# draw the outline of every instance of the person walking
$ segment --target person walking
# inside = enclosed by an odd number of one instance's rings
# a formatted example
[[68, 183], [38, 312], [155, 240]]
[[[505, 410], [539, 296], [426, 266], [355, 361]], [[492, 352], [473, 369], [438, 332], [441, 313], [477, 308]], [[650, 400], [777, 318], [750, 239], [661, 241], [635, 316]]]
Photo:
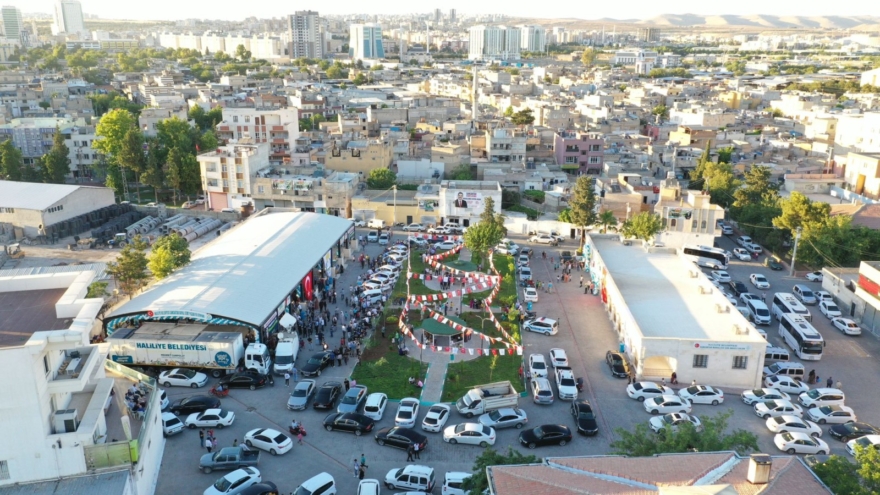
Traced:
[[830, 375], [826, 381], [826, 386], [829, 388], [831, 388], [834, 382], [833, 383], [833, 379]]
[[294, 367], [292, 367], [291, 372], [294, 382], [298, 382], [298, 370]]
[[352, 464], [353, 474], [354, 477], [358, 477], [360, 469], [360, 465], [357, 460], [358, 459], [354, 459]]
[[199, 432], [199, 441], [200, 447], [203, 446], [204, 446], [205, 434], [205, 430], [203, 429], [202, 428]]
[[420, 459], [420, 455], [419, 444], [417, 443], [415, 443], [413, 449], [414, 447], [414, 451], [415, 459]]
[[414, 449], [412, 445], [410, 445], [407, 449], [407, 461], [414, 461], [413, 454], [414, 456]]
[[213, 444], [210, 438], [206, 438], [204, 442], [204, 446], [209, 454], [212, 452]]
[[366, 462], [365, 455], [362, 453], [360, 460], [360, 464], [363, 466], [366, 466]]
[[288, 387], [289, 387], [290, 379], [290, 373], [286, 372], [285, 372], [284, 376], [285, 386]]
[[297, 435], [298, 444], [301, 445], [303, 444], [303, 435], [302, 430], [301, 428]]
[[216, 449], [218, 446], [218, 441], [216, 437], [213, 437], [211, 440], [213, 449]]
[[838, 380], [835, 384], [835, 388], [838, 390], [842, 390], [842, 384], [840, 380]]
[[583, 286], [583, 282], [584, 282], [583, 276], [580, 276], [579, 287], [580, 288], [584, 287]]
[[367, 467], [368, 466], [362, 465], [361, 464], [359, 468], [359, 472], [358, 476], [359, 480], [363, 480], [364, 479]]

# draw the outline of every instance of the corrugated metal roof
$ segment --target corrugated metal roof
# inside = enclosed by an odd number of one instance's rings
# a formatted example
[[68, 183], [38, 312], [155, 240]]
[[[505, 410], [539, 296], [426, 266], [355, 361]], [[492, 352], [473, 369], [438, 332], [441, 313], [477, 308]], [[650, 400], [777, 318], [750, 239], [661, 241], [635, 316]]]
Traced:
[[27, 276], [58, 273], [65, 273], [83, 271], [95, 270], [97, 273], [95, 280], [101, 280], [109, 278], [106, 272], [107, 264], [100, 262], [95, 263], [81, 264], [74, 264], [59, 266], [27, 267], [0, 270], [0, 277], [8, 277]]
[[117, 309], [108, 318], [149, 311], [193, 311], [259, 325], [336, 243], [353, 224], [350, 220], [329, 215], [303, 212], [277, 212], [253, 217], [197, 251], [193, 254], [191, 263]]
[[27, 209], [41, 211], [49, 207], [81, 188], [96, 189], [103, 189], [103, 188], [75, 185], [20, 182], [10, 181], [0, 181], [0, 207]]
[[69, 495], [121, 494], [125, 492], [125, 488], [130, 472], [127, 469], [110, 473], [65, 478], [58, 480], [18, 485], [2, 486], [2, 494], [7, 495], [56, 495], [60, 494]]

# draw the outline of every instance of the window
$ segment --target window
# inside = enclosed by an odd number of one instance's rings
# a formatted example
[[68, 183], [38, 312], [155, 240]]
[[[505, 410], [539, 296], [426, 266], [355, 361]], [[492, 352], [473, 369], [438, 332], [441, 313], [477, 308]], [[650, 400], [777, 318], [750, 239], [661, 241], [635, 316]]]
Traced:
[[43, 356], [43, 360], [44, 370], [47, 375], [50, 371], [49, 358], [48, 354], [47, 354]]
[[596, 156], [591, 156], [589, 159], [589, 163], [592, 164], [599, 164], [600, 162], [600, 157]]
[[677, 224], [677, 219], [670, 219], [670, 228], [675, 228]]
[[9, 472], [8, 461], [2, 460], [4, 461], [0, 461], [0, 480], [6, 480], [11, 479], [10, 473]]
[[250, 116], [245, 116], [244, 121], [247, 123], [249, 123], [251, 120]]
[[694, 355], [693, 364], [693, 368], [706, 368], [708, 361], [708, 355]]
[[258, 186], [258, 193], [264, 193], [264, 186]]
[[233, 116], [233, 122], [237, 123], [238, 121], [238, 116]]
[[745, 369], [747, 368], [748, 358], [747, 356], [735, 356], [733, 362], [733, 368], [736, 369]]

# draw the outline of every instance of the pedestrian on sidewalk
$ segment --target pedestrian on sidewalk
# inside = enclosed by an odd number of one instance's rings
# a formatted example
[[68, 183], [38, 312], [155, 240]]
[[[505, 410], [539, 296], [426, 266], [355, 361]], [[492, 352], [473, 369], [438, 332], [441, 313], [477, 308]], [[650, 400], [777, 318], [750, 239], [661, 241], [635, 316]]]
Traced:
[[412, 445], [410, 445], [407, 449], [407, 461], [414, 461], [413, 454], [414, 456], [414, 449]]
[[289, 387], [290, 379], [290, 373], [287, 373], [287, 371], [284, 375], [285, 386], [288, 387]]
[[291, 371], [294, 382], [298, 382], [298, 370], [294, 367], [292, 367]]
[[583, 276], [580, 276], [579, 287], [583, 287], [583, 283], [584, 281]]
[[213, 444], [213, 443], [210, 438], [206, 438], [204, 442], [204, 446], [209, 454], [212, 452]]
[[205, 434], [205, 430], [203, 429], [202, 428], [199, 432], [199, 443], [200, 447], [203, 446], [204, 446]]
[[829, 388], [831, 388], [834, 382], [833, 383], [833, 379], [830, 375], [826, 381], [826, 386]]
[[420, 459], [419, 443], [414, 443], [414, 451], [415, 459], [421, 460]]

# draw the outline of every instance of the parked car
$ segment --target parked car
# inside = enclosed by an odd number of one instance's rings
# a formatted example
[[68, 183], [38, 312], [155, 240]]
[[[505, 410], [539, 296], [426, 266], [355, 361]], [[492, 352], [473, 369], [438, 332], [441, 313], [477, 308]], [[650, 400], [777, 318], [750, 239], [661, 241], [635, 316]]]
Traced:
[[671, 413], [660, 416], [655, 416], [649, 419], [649, 427], [656, 433], [660, 433], [668, 429], [673, 432], [677, 431], [680, 426], [686, 424], [692, 425], [696, 431], [702, 431], [703, 427], [700, 419], [696, 416], [683, 413]]
[[331, 351], [323, 351], [312, 355], [305, 364], [301, 367], [300, 372], [305, 376], [320, 376], [323, 369], [331, 365], [331, 363], [335, 358], [335, 354]]
[[752, 405], [759, 402], [765, 402], [779, 400], [790, 400], [790, 396], [787, 394], [776, 389], [770, 388], [761, 388], [759, 389], [748, 390], [741, 393], [741, 398], [744, 403], [748, 405]]
[[783, 415], [781, 416], [768, 418], [765, 423], [768, 429], [774, 433], [797, 432], [806, 434], [814, 437], [818, 437], [822, 435], [822, 430], [816, 423], [791, 415]]
[[491, 427], [478, 423], [468, 422], [446, 427], [443, 432], [443, 440], [452, 444], [458, 444], [456, 443], [478, 445], [484, 448], [495, 444], [496, 438], [496, 431]]
[[720, 283], [726, 283], [730, 282], [731, 278], [728, 272], [721, 270], [714, 270], [710, 272], [710, 277]]
[[549, 350], [550, 362], [550, 367], [569, 367], [569, 362], [565, 350], [560, 348], [553, 348]]
[[525, 266], [521, 267], [520, 271], [519, 276], [520, 281], [528, 281], [532, 279], [532, 272], [530, 268], [531, 267]]
[[[735, 297], [740, 297], [742, 293], [747, 293], [748, 289], [746, 285], [738, 280], [732, 280], [728, 283]], [[733, 303], [736, 304], [736, 299], [734, 299]]]
[[817, 282], [822, 282], [823, 280], [823, 275], [821, 271], [814, 271], [816, 272], [811, 272], [806, 274], [805, 277], [808, 281]]
[[379, 234], [375, 231], [372, 231], [367, 234], [367, 242], [377, 242], [379, 238]]
[[407, 494], [416, 493], [430, 492], [434, 489], [435, 479], [434, 468], [420, 465], [409, 465], [403, 468], [390, 470], [386, 475], [384, 483], [389, 490], [399, 489], [404, 490], [410, 490]]
[[479, 416], [478, 421], [482, 424], [496, 429], [501, 429], [510, 427], [514, 427], [520, 430], [528, 421], [527, 413], [523, 410], [518, 408], [500, 408]]
[[573, 437], [570, 429], [564, 425], [548, 424], [529, 429], [523, 430], [519, 436], [519, 442], [528, 448], [533, 449], [539, 446], [554, 445], [564, 446], [571, 441]]
[[620, 353], [611, 351], [606, 351], [606, 364], [609, 366], [612, 376], [619, 378], [628, 378], [630, 371], [628, 362], [624, 356]]
[[332, 431], [336, 430], [354, 433], [357, 436], [361, 436], [364, 432], [369, 433], [373, 428], [375, 424], [374, 420], [362, 414], [354, 412], [348, 412], [344, 413], [332, 413], [324, 418], [323, 423], [324, 428], [328, 431]]
[[822, 439], [814, 438], [807, 434], [796, 432], [778, 433], [774, 438], [774, 443], [780, 450], [790, 454], [813, 454], [824, 455], [831, 451], [828, 446]]
[[781, 375], [767, 376], [764, 381], [765, 387], [779, 390], [787, 394], [793, 394], [797, 395], [809, 391], [809, 385], [793, 377]]
[[249, 487], [259, 483], [262, 481], [261, 475], [258, 469], [253, 467], [245, 467], [229, 472], [224, 476], [215, 481], [213, 485], [204, 491], [203, 495], [237, 495]]
[[528, 369], [532, 378], [542, 377], [545, 378], [548, 376], [548, 371], [546, 362], [543, 355], [535, 353], [529, 355], [528, 362]]
[[836, 328], [842, 332], [847, 335], [861, 335], [861, 327], [852, 320], [848, 318], [838, 317], [832, 319], [832, 325]]
[[382, 419], [388, 402], [386, 393], [371, 393], [367, 398], [364, 407], [363, 414], [371, 419], [378, 421]]
[[598, 425], [595, 414], [590, 403], [584, 399], [580, 401], [573, 401], [570, 410], [571, 415], [574, 419], [578, 433], [589, 436], [597, 435], [598, 431]]
[[734, 256], [741, 261], [750, 261], [753, 259], [751, 254], [743, 248], [734, 248], [733, 253]]
[[203, 412], [190, 414], [184, 422], [187, 427], [192, 429], [197, 428], [214, 428], [221, 429], [226, 426], [231, 426], [235, 418], [234, 412], [221, 409], [209, 409]]
[[734, 231], [732, 227], [726, 224], [722, 224], [720, 227], [723, 235], [733, 235]]
[[774, 271], [780, 271], [784, 268], [782, 264], [776, 259], [772, 257], [767, 257], [764, 261], [763, 265]]
[[173, 369], [161, 372], [157, 380], [159, 384], [165, 387], [178, 386], [197, 388], [204, 386], [207, 382], [208, 378], [206, 374], [189, 369], [183, 368], [175, 368]]
[[337, 412], [340, 413], [359, 412], [367, 396], [368, 391], [366, 386], [358, 384], [358, 385], [351, 387], [342, 397], [337, 407]]
[[751, 237], [747, 236], [741, 236], [737, 238], [736, 243], [741, 246], [745, 247], [747, 244], [751, 244], [753, 242], [752, 241]]
[[867, 423], [857, 422], [851, 422], [832, 426], [829, 430], [829, 434], [836, 439], [845, 442], [868, 435], [880, 435], [880, 428], [879, 428]]
[[644, 400], [644, 407], [646, 411], [654, 415], [677, 412], [686, 413], [690, 413], [692, 409], [690, 402], [675, 395], [668, 394]]
[[544, 244], [555, 246], [557, 243], [557, 239], [547, 234], [539, 234], [529, 238], [529, 242], [533, 243]]
[[628, 385], [626, 389], [627, 394], [630, 398], [642, 401], [652, 398], [661, 396], [665, 394], [670, 395], [674, 393], [669, 387], [659, 385], [653, 382], [639, 382]]
[[419, 451], [424, 451], [427, 445], [428, 441], [427, 437], [416, 431], [408, 428], [394, 426], [380, 429], [375, 436], [375, 440], [381, 446], [386, 445], [406, 450], [410, 445], [419, 444]]
[[421, 224], [417, 223], [413, 223], [403, 227], [403, 230], [409, 232], [421, 232], [425, 230], [424, 226]]
[[848, 453], [852, 456], [856, 456], [856, 446], [859, 446], [865, 449], [873, 448], [876, 450], [880, 450], [880, 435], [867, 435], [847, 442], [846, 447]]
[[775, 417], [787, 414], [794, 415], [799, 417], [803, 417], [803, 410], [799, 405], [791, 403], [789, 400], [773, 400], [765, 402], [761, 402], [754, 404], [754, 411], [757, 416], [766, 419], [770, 417]]
[[857, 418], [852, 408], [842, 405], [826, 405], [819, 407], [815, 407], [807, 410], [807, 416], [814, 421], [820, 424], [824, 424], [828, 423], [839, 424], [855, 422]]
[[832, 319], [842, 317], [842, 313], [838, 306], [832, 301], [822, 300], [819, 304], [819, 308], [821, 313], [827, 317], [828, 319]]
[[757, 288], [762, 290], [770, 288], [770, 283], [764, 275], [760, 274], [752, 273], [749, 277], [750, 282]]
[[333, 409], [342, 391], [342, 383], [335, 381], [331, 381], [323, 383], [316, 393], [312, 404], [314, 409]]
[[422, 429], [431, 432], [440, 432], [443, 428], [448, 420], [451, 412], [451, 407], [446, 404], [434, 404], [428, 409], [422, 422]]
[[219, 383], [226, 388], [249, 388], [251, 391], [262, 387], [268, 384], [268, 375], [263, 374], [253, 371], [245, 371], [227, 375], [220, 378]]
[[246, 433], [244, 437], [244, 442], [247, 446], [266, 451], [273, 455], [283, 454], [291, 450], [293, 444], [291, 439], [277, 430], [262, 428], [252, 430]]
[[542, 333], [545, 335], [555, 335], [558, 331], [558, 321], [549, 318], [541, 317], [531, 320], [527, 320], [524, 324], [525, 329], [531, 332]]
[[710, 386], [698, 385], [693, 385], [679, 390], [678, 394], [681, 398], [686, 400], [693, 404], [706, 404], [717, 405], [724, 402], [724, 394], [722, 390]]
[[418, 399], [412, 398], [405, 398], [400, 400], [395, 418], [395, 425], [402, 427], [413, 428], [415, 425], [418, 418], [420, 404]]
[[539, 299], [538, 293], [536, 289], [532, 287], [525, 287], [523, 293], [523, 300], [526, 302], [533, 302], [537, 303]]
[[290, 395], [287, 405], [289, 410], [302, 410], [307, 408], [309, 400], [314, 396], [316, 389], [316, 381], [309, 379], [303, 379], [297, 383]]
[[206, 395], [197, 395], [190, 397], [179, 399], [169, 406], [168, 411], [178, 415], [188, 415], [197, 412], [202, 412], [208, 409], [220, 408], [221, 402], [219, 398]]

